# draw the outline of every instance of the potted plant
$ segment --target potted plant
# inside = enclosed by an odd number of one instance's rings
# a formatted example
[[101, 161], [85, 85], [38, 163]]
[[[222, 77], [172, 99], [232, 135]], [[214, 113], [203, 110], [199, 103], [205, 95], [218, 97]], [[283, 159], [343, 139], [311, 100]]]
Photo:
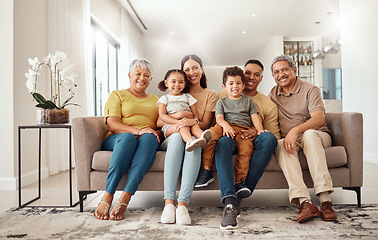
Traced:
[[[29, 57], [28, 61], [31, 67], [25, 75], [27, 79], [26, 84], [29, 92], [37, 103], [36, 106], [38, 108], [37, 113], [37, 120], [38, 124], [60, 124], [69, 122], [69, 111], [65, 106], [71, 105], [80, 106], [77, 104], [70, 102], [74, 96], [73, 88], [77, 87], [76, 80], [77, 76], [78, 76], [69, 60], [64, 52], [57, 51], [53, 54], [50, 54], [41, 61], [36, 57], [32, 59]], [[49, 70], [50, 86], [50, 97], [46, 98], [40, 93], [37, 92], [38, 80], [42, 66], [46, 66]], [[63, 101], [62, 99], [62, 90], [64, 89], [68, 90], [69, 95], [67, 99]]]

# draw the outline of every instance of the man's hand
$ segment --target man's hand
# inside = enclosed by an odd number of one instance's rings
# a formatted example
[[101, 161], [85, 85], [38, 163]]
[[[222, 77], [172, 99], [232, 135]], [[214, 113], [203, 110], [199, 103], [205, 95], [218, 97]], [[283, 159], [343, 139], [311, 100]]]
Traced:
[[258, 135], [256, 130], [251, 128], [252, 129], [245, 130], [241, 130], [242, 133], [241, 138], [244, 139], [251, 139], [253, 141], [257, 136]]
[[296, 131], [294, 127], [293, 129], [291, 129], [284, 139], [283, 142], [284, 142], [284, 146], [287, 152], [291, 154], [294, 154], [294, 151], [296, 151], [296, 141], [298, 137], [298, 133]]

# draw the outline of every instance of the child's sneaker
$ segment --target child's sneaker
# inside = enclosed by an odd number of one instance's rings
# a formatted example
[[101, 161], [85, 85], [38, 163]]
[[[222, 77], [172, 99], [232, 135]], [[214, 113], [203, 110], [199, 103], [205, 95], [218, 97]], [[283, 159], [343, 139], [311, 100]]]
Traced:
[[209, 129], [206, 130], [202, 133], [201, 138], [202, 138], [206, 140], [206, 143], [204, 147], [209, 143], [213, 136], [213, 134], [211, 130]]
[[249, 188], [245, 185], [241, 183], [236, 183], [235, 186], [235, 191], [238, 198], [240, 199], [249, 197], [251, 194], [251, 192]]
[[196, 188], [202, 187], [206, 187], [207, 186], [214, 181], [214, 179], [212, 171], [207, 170], [203, 168], [201, 168], [196, 182], [195, 185]]
[[193, 139], [187, 142], [186, 144], [186, 148], [185, 150], [189, 152], [190, 152], [197, 148], [201, 148], [206, 144], [206, 140], [202, 138], [198, 139]]

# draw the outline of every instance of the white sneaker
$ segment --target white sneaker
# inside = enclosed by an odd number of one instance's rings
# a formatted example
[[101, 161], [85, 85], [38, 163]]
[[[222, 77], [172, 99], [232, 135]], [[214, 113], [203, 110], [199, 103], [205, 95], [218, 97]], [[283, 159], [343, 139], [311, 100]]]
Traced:
[[185, 150], [189, 152], [193, 151], [194, 149], [198, 148], [202, 147], [201, 148], [206, 144], [206, 140], [202, 138], [198, 138], [200, 139], [193, 139], [186, 143], [186, 148]]
[[201, 138], [205, 139], [206, 140], [206, 144], [202, 147], [204, 147], [209, 143], [213, 136], [213, 134], [211, 130], [209, 129], [206, 130], [202, 133]]
[[171, 224], [175, 223], [175, 206], [172, 204], [166, 204], [164, 208], [161, 217], [161, 223], [167, 224]]
[[190, 225], [191, 223], [191, 219], [188, 210], [185, 206], [181, 205], [182, 206], [178, 206], [176, 210], [176, 224], [181, 225]]

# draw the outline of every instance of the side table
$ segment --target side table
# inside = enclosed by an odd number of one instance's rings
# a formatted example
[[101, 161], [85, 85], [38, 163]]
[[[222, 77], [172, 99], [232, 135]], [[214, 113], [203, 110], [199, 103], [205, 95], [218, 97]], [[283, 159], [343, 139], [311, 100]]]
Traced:
[[[19, 168], [18, 166], [19, 190], [19, 207], [24, 207], [37, 200], [41, 198], [41, 170], [42, 166], [41, 161], [41, 155], [42, 129], [67, 129], [69, 133], [68, 135], [69, 145], [69, 190], [70, 202], [69, 206], [32, 206], [35, 207], [73, 207], [77, 205], [79, 201], [73, 204], [72, 195], [72, 136], [71, 125], [67, 124], [52, 124], [48, 125], [39, 125], [19, 126], [18, 129], [18, 162]], [[31, 200], [26, 203], [22, 204], [22, 188], [21, 179], [22, 181], [21, 168], [22, 159], [21, 155], [22, 151], [21, 144], [21, 139], [22, 135], [21, 133], [24, 128], [24, 130], [31, 129], [38, 129], [38, 170], [38, 197]]]

